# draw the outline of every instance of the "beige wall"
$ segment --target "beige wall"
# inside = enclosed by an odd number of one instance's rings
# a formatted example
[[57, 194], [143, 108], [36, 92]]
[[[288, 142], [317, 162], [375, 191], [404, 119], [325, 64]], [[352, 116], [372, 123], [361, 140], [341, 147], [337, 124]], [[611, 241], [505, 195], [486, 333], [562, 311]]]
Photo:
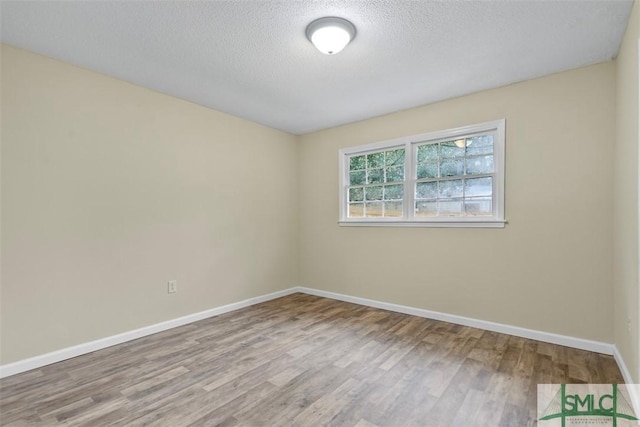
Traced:
[[[0, 360], [3, 364], [296, 285], [311, 287], [555, 333], [609, 342], [616, 341], [629, 365], [637, 366], [637, 340], [626, 339], [626, 313], [632, 313], [637, 331], [637, 289], [629, 279], [637, 275], [637, 197], [637, 143], [637, 67], [637, 51], [628, 50], [626, 41], [617, 64], [613, 61], [299, 137], [280, 132], [63, 63], [2, 45], [1, 186], [2, 232]], [[509, 222], [505, 229], [369, 228], [338, 227], [338, 148], [503, 118], [507, 119], [506, 216]], [[618, 131], [616, 165], [616, 221], [612, 221], [614, 176], [613, 137]], [[179, 279], [178, 294], [166, 294], [166, 281]], [[628, 37], [637, 37], [638, 5]], [[611, 285], [616, 266], [616, 315]], [[627, 87], [635, 84], [635, 96], [626, 101]], [[614, 245], [624, 256], [613, 258]], [[624, 111], [616, 123], [615, 107]]]
[[[297, 285], [297, 245], [296, 178], [296, 137], [79, 68], [2, 45], [1, 200], [2, 204], [1, 359], [3, 364]], [[171, 279], [178, 279], [179, 293], [167, 295], [166, 282]]]
[[[615, 63], [608, 62], [402, 112], [303, 136], [300, 140], [300, 246], [301, 284], [310, 287], [528, 328], [606, 342], [613, 341], [612, 320], [612, 166], [615, 95]], [[493, 120], [506, 118], [506, 184], [505, 211], [509, 224], [503, 229], [378, 228], [338, 226], [338, 186], [337, 153], [340, 148]]]
[[[638, 158], [639, 130], [638, 117], [639, 113], [638, 102], [639, 98], [638, 41], [640, 34], [640, 6], [636, 0], [630, 20], [616, 63], [617, 69], [616, 137], [614, 166], [614, 324], [615, 341], [636, 383], [640, 381], [639, 339], [640, 329], [639, 317], [640, 305], [638, 290], [638, 264], [639, 260], [638, 245]], [[631, 318], [632, 326], [631, 335], [627, 329], [627, 318]]]

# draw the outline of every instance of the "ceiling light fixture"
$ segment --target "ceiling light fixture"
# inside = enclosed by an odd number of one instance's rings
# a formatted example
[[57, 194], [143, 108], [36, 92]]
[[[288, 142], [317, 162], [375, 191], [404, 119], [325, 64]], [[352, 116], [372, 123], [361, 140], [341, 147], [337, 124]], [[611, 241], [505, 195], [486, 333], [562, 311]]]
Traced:
[[468, 147], [472, 142], [472, 140], [468, 139], [467, 140], [463, 139], [459, 139], [459, 140], [454, 141], [454, 143], [457, 147], [462, 148]]
[[343, 50], [346, 45], [356, 36], [356, 30], [354, 25], [350, 22], [342, 18], [336, 17], [323, 17], [311, 22], [306, 29], [306, 36], [319, 51], [325, 54], [332, 55], [338, 53]]

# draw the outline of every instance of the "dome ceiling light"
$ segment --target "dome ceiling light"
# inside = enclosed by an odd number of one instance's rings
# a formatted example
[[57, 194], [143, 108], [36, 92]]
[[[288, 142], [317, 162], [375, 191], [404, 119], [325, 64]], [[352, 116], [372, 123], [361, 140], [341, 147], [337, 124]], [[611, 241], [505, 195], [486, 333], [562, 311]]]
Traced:
[[317, 49], [324, 54], [331, 55], [338, 53], [343, 50], [356, 35], [356, 30], [354, 25], [350, 22], [342, 18], [336, 17], [323, 17], [311, 22], [306, 29], [306, 36]]

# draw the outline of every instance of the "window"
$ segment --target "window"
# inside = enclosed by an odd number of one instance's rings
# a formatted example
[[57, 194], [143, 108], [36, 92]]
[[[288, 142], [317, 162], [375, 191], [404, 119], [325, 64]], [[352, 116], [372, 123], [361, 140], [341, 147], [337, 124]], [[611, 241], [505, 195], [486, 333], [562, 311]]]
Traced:
[[344, 149], [340, 150], [339, 160], [340, 178], [340, 225], [369, 225], [458, 227], [504, 227], [504, 154], [505, 120], [491, 122]]

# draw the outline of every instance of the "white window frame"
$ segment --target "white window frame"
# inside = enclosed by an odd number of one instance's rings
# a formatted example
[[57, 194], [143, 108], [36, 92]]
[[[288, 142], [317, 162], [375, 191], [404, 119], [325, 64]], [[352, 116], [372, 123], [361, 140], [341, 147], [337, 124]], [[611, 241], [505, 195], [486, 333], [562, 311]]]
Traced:
[[[446, 130], [417, 135], [352, 147], [344, 148], [339, 151], [339, 226], [388, 226], [411, 227], [470, 227], [503, 228], [506, 222], [504, 215], [505, 119], [493, 121]], [[415, 197], [414, 191], [416, 179], [414, 169], [417, 162], [417, 146], [427, 143], [434, 143], [471, 135], [479, 133], [493, 133], [494, 139], [494, 170], [492, 182], [492, 216], [443, 217], [415, 217], [413, 208]], [[404, 217], [351, 218], [347, 217], [348, 209], [349, 165], [347, 159], [351, 156], [384, 150], [388, 150], [405, 147], [405, 172], [403, 206]]]

